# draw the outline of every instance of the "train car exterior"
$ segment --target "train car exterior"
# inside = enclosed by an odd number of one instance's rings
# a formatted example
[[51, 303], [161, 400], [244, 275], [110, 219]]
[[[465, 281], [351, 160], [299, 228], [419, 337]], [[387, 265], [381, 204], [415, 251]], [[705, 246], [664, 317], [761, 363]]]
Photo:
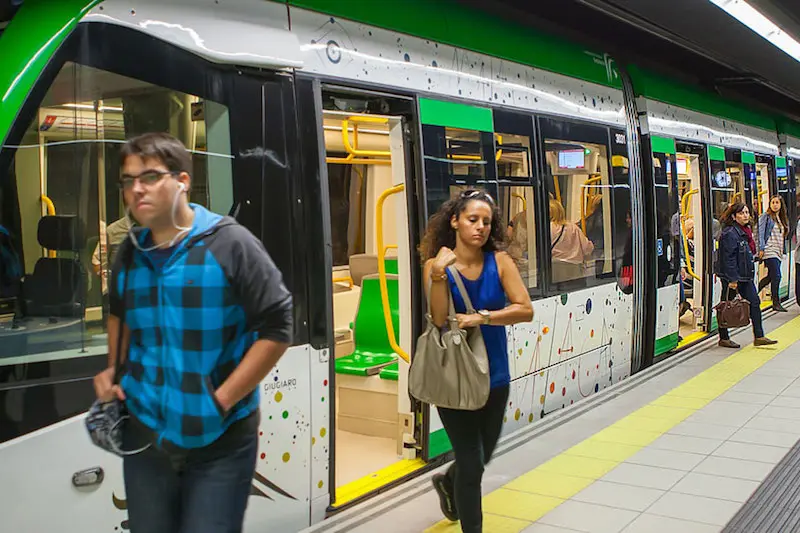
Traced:
[[[451, 448], [435, 410], [407, 395], [408, 360], [424, 314], [418, 247], [427, 217], [446, 199], [468, 187], [485, 188], [500, 204], [534, 307], [534, 321], [508, 329], [511, 389], [502, 438], [529, 433], [542, 418], [609, 387], [667, 355], [716, 331], [712, 308], [721, 296], [713, 271], [715, 219], [737, 195], [763, 210], [763, 199], [780, 193], [796, 221], [794, 158], [800, 156], [800, 126], [755, 113], [633, 68], [621, 71], [609, 56], [440, 2], [408, 1], [401, 10], [373, 8], [362, 2], [177, 0], [169, 2], [64, 0], [55, 5], [25, 4], [0, 39], [0, 138], [0, 244], [26, 275], [24, 286], [48, 285], [36, 272], [47, 262], [73, 261], [69, 311], [52, 316], [29, 292], [0, 293], [0, 469], [4, 474], [0, 511], [9, 530], [124, 530], [127, 526], [120, 460], [92, 447], [83, 430], [83, 414], [92, 401], [91, 377], [106, 365], [104, 254], [113, 254], [112, 226], [126, 217], [115, 187], [119, 144], [133, 134], [156, 128], [179, 136], [195, 156], [194, 201], [236, 218], [262, 240], [284, 274], [295, 299], [295, 345], [262, 384], [261, 448], [246, 523], [247, 531], [302, 529], [444, 460]], [[43, 220], [70, 218], [83, 230], [68, 244], [42, 234]], [[567, 223], [580, 228], [582, 259], [568, 262], [557, 244]], [[794, 288], [794, 256], [783, 261], [782, 299]], [[33, 495], [53, 513], [31, 512]]]

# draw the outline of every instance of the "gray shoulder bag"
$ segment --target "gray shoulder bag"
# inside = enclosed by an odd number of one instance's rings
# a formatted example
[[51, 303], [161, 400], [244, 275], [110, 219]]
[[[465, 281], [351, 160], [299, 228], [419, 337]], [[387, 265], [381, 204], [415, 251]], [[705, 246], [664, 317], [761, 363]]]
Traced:
[[[490, 380], [488, 356], [480, 327], [476, 327], [465, 330], [459, 328], [450, 288], [448, 287], [449, 312], [446, 327], [441, 330], [433, 323], [428, 302], [427, 325], [426, 331], [418, 338], [409, 374], [409, 392], [417, 400], [440, 407], [461, 410], [477, 410], [485, 405], [490, 391]], [[450, 270], [469, 313], [475, 313], [472, 303], [456, 268], [451, 265]]]

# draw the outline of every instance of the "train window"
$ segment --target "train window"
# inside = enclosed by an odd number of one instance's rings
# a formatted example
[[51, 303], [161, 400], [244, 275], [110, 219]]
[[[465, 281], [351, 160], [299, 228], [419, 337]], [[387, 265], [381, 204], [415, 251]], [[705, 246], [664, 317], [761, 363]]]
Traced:
[[508, 251], [518, 264], [522, 277], [529, 289], [537, 288], [538, 284], [535, 214], [535, 196], [531, 181], [533, 174], [533, 162], [531, 151], [533, 132], [533, 121], [531, 116], [499, 110], [495, 110], [493, 116], [494, 120], [499, 203], [503, 220], [506, 225], [509, 246]]
[[126, 138], [149, 131], [166, 131], [180, 139], [193, 154], [193, 170], [190, 200], [221, 214], [228, 214], [233, 204], [232, 160], [228, 109], [222, 104], [69, 61], [60, 70], [18, 145], [3, 147], [14, 152], [8, 169], [0, 169], [1, 216], [2, 233], [13, 248], [16, 265], [3, 271], [10, 280], [2, 294], [0, 337], [4, 347], [0, 365], [105, 354], [106, 350], [105, 321], [108, 310], [108, 275], [117, 246], [125, 239], [131, 226], [118, 183], [120, 172], [120, 148]]
[[667, 143], [670, 148], [659, 148], [654, 140], [653, 145], [653, 158], [657, 231], [657, 260], [658, 268], [657, 287], [664, 287], [682, 281], [677, 278], [678, 270], [680, 227], [680, 215], [678, 199], [677, 178], [677, 173], [674, 142]]
[[608, 128], [547, 119], [540, 120], [548, 175], [546, 181], [549, 198], [551, 280], [557, 290], [570, 289], [602, 283], [601, 279], [614, 277], [613, 221], [610, 167], [608, 142], [609, 138]]
[[491, 183], [488, 193], [495, 195], [496, 172], [493, 134], [489, 132], [433, 125], [422, 124], [426, 183], [428, 198], [428, 213], [433, 214], [451, 195], [451, 187], [480, 187], [485, 188]]

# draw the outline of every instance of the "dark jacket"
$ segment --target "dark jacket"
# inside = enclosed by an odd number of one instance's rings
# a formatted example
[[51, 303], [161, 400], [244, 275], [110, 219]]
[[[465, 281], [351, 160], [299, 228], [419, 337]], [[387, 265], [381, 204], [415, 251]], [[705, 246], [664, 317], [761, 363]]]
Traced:
[[[235, 369], [255, 341], [262, 338], [290, 344], [293, 330], [291, 295], [283, 284], [281, 274], [259, 240], [232, 218], [220, 216], [192, 203], [195, 215], [192, 231], [173, 251], [162, 267], [154, 266], [154, 252], [136, 251], [128, 238], [117, 255], [110, 288], [111, 314], [119, 317], [125, 307], [125, 323], [132, 331], [126, 371], [122, 379], [128, 409], [138, 419], [157, 434], [159, 443], [164, 439], [182, 448], [195, 448], [210, 445], [235, 422], [245, 418], [259, 408], [260, 395], [257, 388], [224, 415], [212, 394]], [[141, 230], [134, 235], [144, 247], [149, 244], [149, 230]], [[121, 295], [126, 274], [130, 279], [123, 299]]]
[[718, 261], [718, 268], [717, 273], [719, 277], [729, 282], [752, 281], [755, 275], [754, 257], [749, 245], [749, 241], [745, 233], [737, 223], [724, 228], [719, 239]]

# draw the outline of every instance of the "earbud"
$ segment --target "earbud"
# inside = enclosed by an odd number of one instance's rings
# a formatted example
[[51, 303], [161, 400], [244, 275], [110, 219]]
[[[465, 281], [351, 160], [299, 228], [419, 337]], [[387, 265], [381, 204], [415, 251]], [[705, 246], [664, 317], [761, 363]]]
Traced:
[[181, 192], [185, 191], [186, 189], [186, 187], [184, 183], [179, 181], [178, 186]]

